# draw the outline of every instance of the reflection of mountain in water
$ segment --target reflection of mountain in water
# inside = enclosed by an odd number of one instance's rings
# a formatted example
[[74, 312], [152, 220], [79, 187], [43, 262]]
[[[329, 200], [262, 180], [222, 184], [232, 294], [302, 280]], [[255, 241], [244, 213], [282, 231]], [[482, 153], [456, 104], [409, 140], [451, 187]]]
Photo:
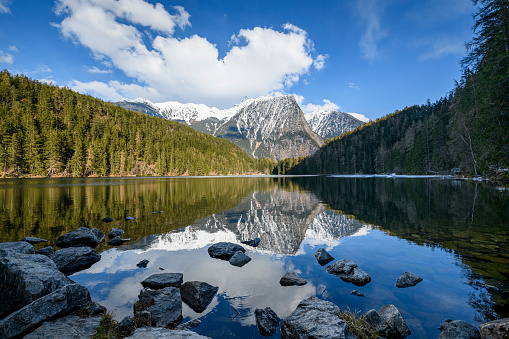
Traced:
[[323, 243], [333, 246], [342, 237], [354, 235], [365, 230], [365, 226], [361, 223], [330, 211], [325, 211], [325, 208], [314, 195], [302, 192], [289, 192], [280, 190], [258, 191], [245, 198], [239, 205], [221, 214], [216, 214], [198, 221], [193, 225], [172, 233], [150, 236], [136, 244], [122, 247], [122, 249], [154, 249], [177, 250], [202, 248], [209, 244], [223, 241], [238, 242], [252, 239], [258, 237], [262, 240], [258, 248], [272, 253], [293, 255], [297, 253], [302, 242], [306, 238], [314, 238], [316, 243]]

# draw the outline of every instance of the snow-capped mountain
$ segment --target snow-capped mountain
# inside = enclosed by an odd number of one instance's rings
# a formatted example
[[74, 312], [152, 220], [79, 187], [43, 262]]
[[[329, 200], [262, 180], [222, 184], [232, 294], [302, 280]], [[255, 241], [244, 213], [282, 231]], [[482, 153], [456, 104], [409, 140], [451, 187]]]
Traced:
[[325, 139], [333, 138], [347, 132], [355, 129], [370, 120], [361, 114], [350, 113], [346, 113], [335, 110], [318, 110], [314, 112], [305, 114], [305, 117], [313, 131]]

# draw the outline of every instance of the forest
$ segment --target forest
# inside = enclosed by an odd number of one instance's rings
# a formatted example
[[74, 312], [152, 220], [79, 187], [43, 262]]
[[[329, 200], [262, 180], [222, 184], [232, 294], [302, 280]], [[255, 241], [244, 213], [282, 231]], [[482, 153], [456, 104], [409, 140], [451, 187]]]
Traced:
[[12, 75], [6, 69], [0, 73], [0, 177], [37, 176], [62, 176], [77, 177], [100, 176], [193, 175], [227, 175], [251, 173], [270, 173], [274, 163], [268, 159], [254, 159], [245, 154], [239, 147], [228, 141], [201, 133], [179, 123], [128, 110], [77, 92], [32, 80], [22, 75]]
[[461, 63], [463, 75], [449, 94], [437, 101], [405, 108], [366, 124], [357, 129], [330, 140], [316, 153], [310, 157], [297, 159], [285, 159], [278, 163], [277, 170], [279, 174], [322, 174], [333, 173], [354, 174], [358, 173], [371, 174], [387, 173], [406, 174], [458, 174], [470, 176], [496, 176], [503, 172], [506, 177], [509, 163], [509, 2], [505, 0], [476, 0], [478, 10], [475, 16], [474, 39], [466, 44], [468, 53]]

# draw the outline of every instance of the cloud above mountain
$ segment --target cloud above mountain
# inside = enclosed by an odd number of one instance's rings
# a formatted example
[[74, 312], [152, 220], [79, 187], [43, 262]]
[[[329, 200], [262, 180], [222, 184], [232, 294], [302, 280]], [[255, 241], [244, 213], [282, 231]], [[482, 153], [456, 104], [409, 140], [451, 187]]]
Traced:
[[142, 0], [58, 0], [55, 13], [64, 19], [56, 24], [63, 38], [70, 39], [77, 45], [89, 48], [96, 60], [118, 69], [134, 81], [130, 85], [116, 82], [81, 82], [77, 80], [70, 84], [74, 88], [103, 97], [108, 92], [110, 101], [122, 98], [133, 99], [132, 95], [140, 96], [150, 94], [146, 98], [152, 100], [177, 100], [183, 102], [205, 103], [211, 106], [228, 107], [236, 103], [245, 96], [254, 97], [275, 91], [288, 89], [299, 81], [301, 76], [309, 72], [312, 67], [317, 70], [323, 69], [326, 56], [320, 55], [314, 56], [313, 43], [302, 29], [289, 23], [278, 29], [257, 27], [242, 30], [230, 38], [231, 48], [221, 59], [216, 46], [205, 38], [197, 35], [181, 38], [175, 37], [175, 29], [183, 30], [191, 25], [190, 15], [183, 7], [175, 6], [168, 11], [162, 4], [153, 5]]

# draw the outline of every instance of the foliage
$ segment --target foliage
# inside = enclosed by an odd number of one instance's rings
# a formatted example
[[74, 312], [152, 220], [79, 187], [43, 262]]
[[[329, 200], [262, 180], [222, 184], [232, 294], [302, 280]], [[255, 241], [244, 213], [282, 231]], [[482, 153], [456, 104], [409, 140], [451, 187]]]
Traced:
[[117, 332], [118, 327], [118, 323], [113, 319], [113, 313], [108, 311], [104, 314], [102, 320], [101, 318], [100, 326], [96, 329], [96, 333], [94, 334], [92, 338], [95, 339], [118, 338], [123, 338]]
[[363, 316], [359, 316], [360, 311], [353, 312], [348, 309], [346, 310], [341, 310], [339, 317], [344, 320], [347, 324], [350, 331], [354, 334], [356, 338], [363, 339], [375, 339], [379, 337], [377, 334], [368, 323]]

